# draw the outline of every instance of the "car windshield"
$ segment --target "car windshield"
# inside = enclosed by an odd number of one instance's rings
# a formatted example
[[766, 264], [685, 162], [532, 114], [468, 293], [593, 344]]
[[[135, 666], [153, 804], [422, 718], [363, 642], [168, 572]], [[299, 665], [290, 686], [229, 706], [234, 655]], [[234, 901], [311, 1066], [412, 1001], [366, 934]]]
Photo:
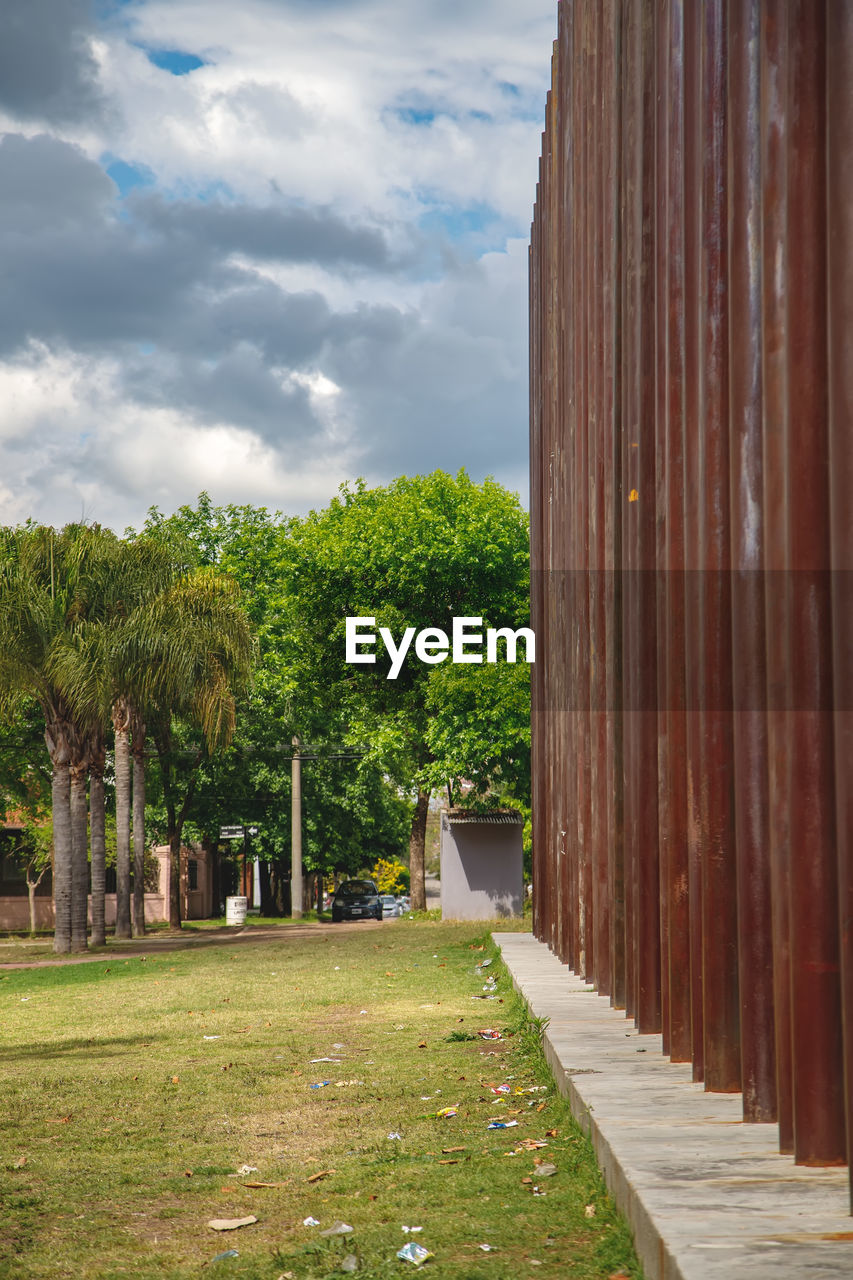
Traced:
[[375, 888], [371, 881], [353, 880], [341, 885], [338, 891], [342, 897], [358, 897], [368, 895], [372, 895], [376, 893]]

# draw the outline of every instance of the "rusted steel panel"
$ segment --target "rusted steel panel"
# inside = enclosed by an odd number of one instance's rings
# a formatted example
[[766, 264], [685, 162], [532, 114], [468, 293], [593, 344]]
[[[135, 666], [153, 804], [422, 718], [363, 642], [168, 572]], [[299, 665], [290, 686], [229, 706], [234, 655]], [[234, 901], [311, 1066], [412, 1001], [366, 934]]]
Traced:
[[671, 0], [669, 8], [667, 85], [666, 196], [665, 222], [667, 271], [666, 286], [666, 377], [667, 381], [665, 443], [665, 570], [666, 589], [664, 619], [665, 653], [665, 712], [668, 750], [667, 781], [668, 844], [666, 866], [668, 915], [669, 1023], [669, 1053], [674, 1061], [691, 1061], [690, 919], [689, 915], [686, 752], [687, 736], [685, 688], [685, 525], [683, 469], [685, 326], [684, 292], [684, 0]]
[[622, 436], [622, 539], [624, 702], [623, 731], [625, 812], [624, 827], [624, 851], [626, 978], [625, 1004], [627, 1015], [636, 1016], [638, 1000], [638, 937], [639, 833], [638, 756], [640, 747], [637, 726], [639, 687], [636, 652], [638, 629], [638, 560], [636, 507], [640, 483], [638, 430], [641, 406], [640, 330], [642, 313], [642, 127], [643, 113], [641, 0], [630, 0], [625, 7], [623, 78], [623, 166], [624, 308]]
[[699, 588], [701, 583], [699, 477], [700, 406], [700, 242], [703, 139], [701, 129], [702, 38], [699, 6], [688, 2], [683, 11], [684, 25], [684, 281], [685, 340], [683, 446], [685, 509], [684, 539], [685, 573], [685, 630], [686, 778], [688, 882], [689, 894], [692, 1064], [694, 1081], [704, 1079], [703, 935], [700, 794], [701, 768], [700, 676], [701, 625]]
[[[853, 1156], [853, 501], [853, 362], [850, 358], [850, 336], [853, 331], [853, 76], [853, 5], [847, 3], [828, 6], [828, 151], [828, 324], [829, 401], [834, 652], [836, 802], [839, 873], [840, 941], [848, 1164]], [[851, 1179], [851, 1210], [853, 1206], [853, 1183]]]
[[704, 1044], [704, 1079], [706, 1090], [732, 1093], [740, 1088], [737, 904], [733, 798], [732, 671], [729, 494], [727, 255], [726, 95], [727, 51], [725, 0], [709, 0], [703, 5], [701, 122], [704, 145], [702, 164], [701, 275], [702, 288], [700, 386], [700, 486], [696, 495], [700, 508], [700, 657], [701, 725], [700, 850], [702, 862]]
[[668, 646], [667, 617], [669, 605], [669, 577], [667, 571], [667, 528], [668, 524], [666, 463], [668, 436], [667, 406], [668, 390], [667, 350], [669, 269], [668, 256], [668, 160], [667, 151], [670, 113], [669, 60], [670, 0], [657, 0], [655, 64], [655, 244], [654, 281], [655, 305], [655, 439], [656, 591], [658, 651], [657, 676], [658, 833], [660, 889], [660, 940], [661, 950], [660, 983], [662, 1048], [668, 1056], [671, 1048], [670, 970], [670, 849], [673, 833], [670, 811], [670, 764], [668, 706]]
[[654, 271], [655, 49], [654, 30], [655, 0], [642, 0], [639, 17], [639, 65], [642, 110], [639, 166], [641, 223], [639, 299], [639, 398], [637, 426], [638, 448], [638, 498], [631, 504], [636, 540], [636, 625], [634, 659], [637, 665], [637, 748], [635, 759], [638, 814], [637, 1026], [642, 1033], [661, 1030], [660, 899], [658, 822], [656, 537], [654, 299]]
[[853, 1067], [851, 915], [853, 911], [853, 562], [853, 364], [850, 360], [853, 179], [853, 0], [562, 0], [531, 244], [531, 610], [541, 643], [533, 680], [534, 928], [565, 959], [587, 974], [647, 1031], [660, 1025], [662, 997], [665, 1043], [711, 1089], [745, 1088], [744, 1118], [768, 1120], [777, 1094], [780, 1145], [811, 1164], [841, 1161], [848, 1151]]
[[826, 282], [826, 9], [812, 0], [791, 0], [788, 10], [788, 82], [787, 365], [789, 409], [786, 500], [789, 513], [788, 563], [791, 574], [789, 701], [791, 943], [794, 1153], [798, 1164], [845, 1163], [846, 1146], [842, 1059], [838, 913], [838, 864], [836, 855], [832, 705], [828, 440]]
[[729, 229], [729, 380], [732, 591], [731, 616], [733, 651], [734, 748], [741, 1059], [744, 1120], [755, 1122], [776, 1120], [773, 971], [768, 823], [765, 615], [763, 568], [762, 373], [760, 203], [760, 0], [729, 0], [729, 135], [728, 139]]
[[607, 826], [610, 837], [610, 869], [611, 1003], [618, 1009], [625, 1008], [625, 771], [624, 736], [624, 669], [622, 665], [622, 517], [625, 499], [622, 484], [622, 318], [624, 314], [624, 235], [622, 231], [622, 84], [624, 80], [624, 7], [619, 0], [612, 0], [608, 8], [608, 38], [612, 52], [611, 109], [608, 149], [612, 179], [605, 212], [606, 243], [610, 250], [612, 320], [607, 324], [608, 379], [612, 400], [607, 419], [607, 639], [607, 759], [611, 774], [612, 800]]
[[786, 249], [787, 130], [787, 0], [764, 0], [762, 11], [761, 56], [762, 134], [762, 200], [763, 482], [767, 697], [768, 839], [771, 886], [777, 1107], [780, 1151], [793, 1153], [790, 931], [788, 716], [786, 705], [788, 650], [788, 511], [783, 500], [788, 427], [786, 360], [787, 273], [784, 268]]

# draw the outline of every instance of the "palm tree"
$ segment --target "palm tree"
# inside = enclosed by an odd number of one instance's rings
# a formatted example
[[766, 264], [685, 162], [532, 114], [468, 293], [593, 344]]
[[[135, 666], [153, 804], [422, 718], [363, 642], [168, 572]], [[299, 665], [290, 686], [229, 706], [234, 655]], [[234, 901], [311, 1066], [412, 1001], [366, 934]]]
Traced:
[[[145, 795], [143, 758], [145, 741], [144, 702], [153, 680], [153, 668], [168, 652], [168, 647], [153, 638], [157, 623], [149, 617], [152, 605], [186, 570], [185, 558], [163, 539], [143, 538], [127, 541], [103, 531], [97, 547], [97, 563], [90, 566], [97, 583], [100, 606], [97, 621], [78, 630], [54, 655], [54, 675], [66, 690], [77, 715], [96, 726], [111, 725], [114, 735], [116, 826], [116, 938], [144, 935], [144, 907]], [[96, 885], [93, 877], [93, 919], [102, 917], [103, 884], [99, 874], [97, 883], [98, 903], [94, 899]], [[131, 775], [133, 779], [133, 920], [131, 916]], [[92, 801], [103, 808], [103, 790], [96, 786]], [[93, 814], [93, 830], [103, 828], [103, 813]]]
[[95, 532], [82, 525], [68, 525], [59, 533], [45, 525], [0, 530], [0, 701], [9, 706], [27, 696], [38, 701], [45, 719], [45, 739], [51, 762], [54, 845], [53, 883], [55, 915], [54, 951], [61, 952], [86, 948], [87, 884], [85, 785], [92, 720], [75, 713], [67, 688], [55, 677], [55, 655], [84, 627], [90, 614], [97, 611], [97, 596], [88, 572]]
[[[170, 859], [169, 923], [172, 928], [181, 928], [180, 891], [180, 850], [184, 824], [188, 815], [198, 777], [198, 768], [205, 755], [229, 744], [235, 727], [235, 694], [248, 687], [254, 653], [254, 641], [238, 584], [231, 578], [207, 567], [185, 576], [153, 604], [147, 616], [151, 661], [147, 691], [155, 745], [158, 753], [166, 803]], [[178, 715], [200, 728], [202, 736], [180, 806], [175, 792], [173, 764], [173, 715]]]

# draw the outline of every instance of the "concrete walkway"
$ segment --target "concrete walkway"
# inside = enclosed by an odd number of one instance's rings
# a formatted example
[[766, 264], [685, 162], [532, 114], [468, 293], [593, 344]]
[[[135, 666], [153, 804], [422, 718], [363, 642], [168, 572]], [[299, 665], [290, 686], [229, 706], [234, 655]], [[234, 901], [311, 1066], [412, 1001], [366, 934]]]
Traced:
[[795, 1167], [792, 1157], [778, 1155], [776, 1125], [744, 1125], [740, 1095], [709, 1094], [692, 1081], [690, 1065], [675, 1065], [662, 1055], [660, 1036], [638, 1035], [631, 1022], [558, 961], [546, 947], [527, 934], [493, 934], [519, 991], [536, 1017], [549, 1018], [544, 1047], [561, 1091], [569, 1097], [575, 1116], [590, 1134], [609, 1189], [632, 1226], [637, 1250], [649, 1280], [853, 1280], [853, 1217], [849, 1215], [848, 1170]]

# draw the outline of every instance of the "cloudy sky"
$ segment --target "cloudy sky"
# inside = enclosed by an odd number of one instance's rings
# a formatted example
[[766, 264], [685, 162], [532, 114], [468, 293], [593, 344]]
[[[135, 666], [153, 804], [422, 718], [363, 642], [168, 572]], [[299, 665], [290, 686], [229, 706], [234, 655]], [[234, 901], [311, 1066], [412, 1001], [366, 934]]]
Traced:
[[152, 503], [169, 512], [206, 489], [217, 502], [250, 502], [293, 513], [326, 503], [343, 480], [361, 475], [373, 484], [436, 467], [496, 477], [525, 495], [527, 460], [526, 254], [557, 0], [4, 0], [0, 72], [0, 521], [90, 519], [118, 528], [139, 524]]

